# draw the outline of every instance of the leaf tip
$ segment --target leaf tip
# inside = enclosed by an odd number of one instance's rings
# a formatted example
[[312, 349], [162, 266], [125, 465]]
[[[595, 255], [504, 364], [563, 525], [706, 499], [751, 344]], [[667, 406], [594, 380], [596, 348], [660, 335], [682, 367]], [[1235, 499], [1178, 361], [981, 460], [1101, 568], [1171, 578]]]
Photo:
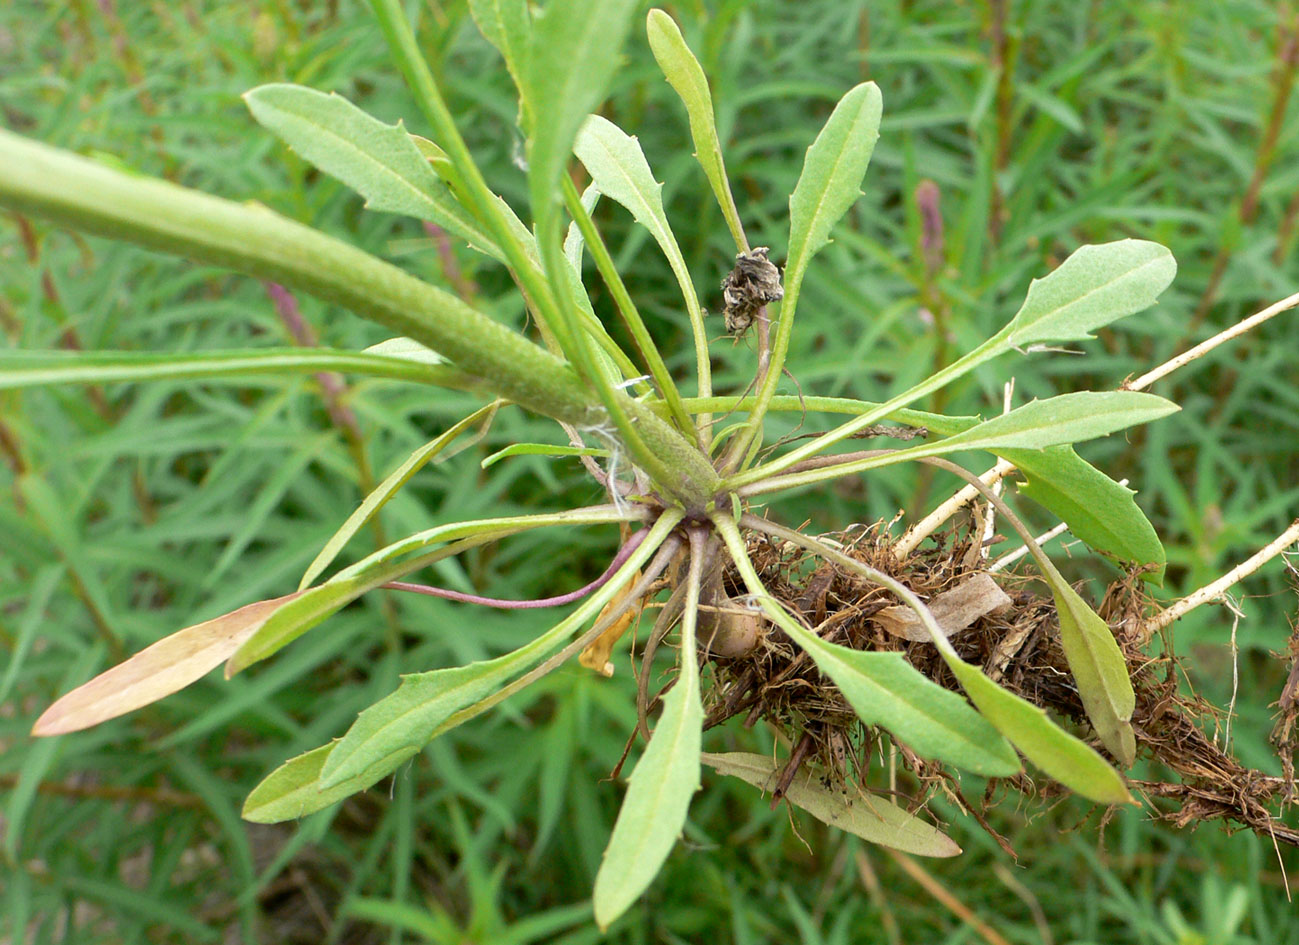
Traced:
[[77, 729], [66, 726], [66, 720], [63, 716], [60, 706], [63, 700], [59, 700], [49, 707], [34, 723], [30, 733], [34, 737], [49, 737], [66, 734]]

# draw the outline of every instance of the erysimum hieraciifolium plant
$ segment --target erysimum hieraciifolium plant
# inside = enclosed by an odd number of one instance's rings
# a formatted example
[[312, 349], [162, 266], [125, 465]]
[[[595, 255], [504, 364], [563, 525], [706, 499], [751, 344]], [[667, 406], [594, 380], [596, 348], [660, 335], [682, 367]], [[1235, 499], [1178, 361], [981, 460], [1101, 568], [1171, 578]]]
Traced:
[[[0, 131], [0, 204], [76, 228], [224, 266], [336, 304], [387, 328], [395, 337], [366, 351], [262, 349], [181, 354], [8, 352], [0, 364], [0, 387], [333, 371], [479, 393], [485, 405], [414, 453], [372, 491], [315, 558], [297, 589], [175, 633], [61, 698], [36, 723], [38, 736], [76, 731], [165, 697], [224, 663], [229, 676], [268, 658], [365, 593], [384, 588], [449, 597], [477, 607], [576, 606], [559, 623], [515, 651], [468, 666], [413, 672], [334, 740], [273, 770], [248, 798], [243, 815], [261, 823], [300, 817], [374, 785], [442, 733], [487, 710], [575, 655], [599, 671], [633, 615], [656, 611], [640, 681], [641, 751], [595, 884], [595, 917], [606, 927], [644, 892], [682, 831], [703, 765], [742, 779], [865, 839], [919, 855], [953, 856], [960, 848], [926, 818], [866, 788], [853, 760], [872, 746], [861, 727], [888, 734], [907, 764], [1010, 779], [1029, 767], [1100, 805], [1130, 801], [1122, 774], [1138, 753], [1132, 722], [1136, 700], [1125, 644], [1057, 570], [991, 483], [1015, 468], [1026, 492], [1095, 550], [1158, 581], [1164, 552], [1129, 491], [1077, 457], [1070, 445], [1163, 417], [1178, 407], [1137, 389], [1080, 392], [1034, 401], [987, 420], [920, 412], [910, 406], [995, 358], [1046, 352], [1153, 304], [1177, 269], [1166, 248], [1137, 238], [1081, 247], [1028, 288], [1023, 304], [990, 339], [881, 404], [781, 390], [805, 276], [862, 190], [884, 105], [873, 82], [847, 90], [808, 149], [789, 203], [788, 226], [752, 242], [726, 174], [707, 78], [670, 16], [656, 9], [647, 18], [648, 45], [682, 104], [696, 156], [735, 244], [736, 260], [721, 289], [696, 287], [638, 139], [595, 113], [638, 16], [629, 0], [551, 0], [537, 11], [522, 0], [470, 3], [477, 25], [502, 56], [518, 88], [530, 223], [493, 191], [469, 152], [396, 0], [374, 0], [375, 16], [422, 112], [424, 136], [378, 121], [341, 97], [291, 84], [263, 85], [244, 96], [253, 118], [313, 165], [359, 192], [372, 210], [407, 215], [437, 226], [503, 267], [527, 308], [528, 329], [515, 329], [387, 262], [266, 209], [190, 192]], [[1073, 683], [1075, 735], [1006, 681], [1005, 667], [970, 650], [963, 632], [1011, 604], [987, 566], [979, 530], [960, 566], [936, 584], [915, 550], [932, 525], [895, 542], [879, 527], [857, 542], [817, 538], [780, 524], [780, 494], [902, 463], [930, 463], [965, 479], [1022, 538], [1049, 593], [1053, 645]], [[336, 570], [341, 550], [423, 466], [487, 424], [509, 403], [557, 421], [570, 445], [515, 443], [484, 462], [525, 454], [579, 457], [608, 498], [598, 505], [439, 526], [411, 534]], [[610, 535], [610, 567], [587, 589], [543, 601], [495, 601], [404, 580], [468, 548], [541, 529], [599, 528]], [[681, 288], [680, 315], [694, 347], [694, 378], [672, 373], [591, 216], [599, 198], [620, 205], [649, 233]], [[747, 753], [702, 753], [702, 731], [745, 709], [782, 721], [793, 733], [788, 761]], [[848, 620], [825, 620], [824, 605], [791, 591], [796, 561], [872, 600], [872, 633], [848, 632]], [[713, 391], [710, 347], [744, 334], [754, 353], [751, 381], [741, 390]], [[774, 410], [838, 413], [840, 425], [791, 446], [767, 442], [765, 419]], [[597, 316], [581, 274], [589, 256], [632, 344], [622, 346]], [[653, 652], [675, 631], [679, 666], [665, 692], [649, 692]], [[924, 432], [923, 441], [893, 449], [836, 450], [846, 440]], [[978, 478], [943, 457], [981, 451], [999, 458], [994, 474]], [[814, 700], [769, 699], [789, 677], [814, 684]], [[580, 191], [570, 172], [579, 163], [590, 183]]]

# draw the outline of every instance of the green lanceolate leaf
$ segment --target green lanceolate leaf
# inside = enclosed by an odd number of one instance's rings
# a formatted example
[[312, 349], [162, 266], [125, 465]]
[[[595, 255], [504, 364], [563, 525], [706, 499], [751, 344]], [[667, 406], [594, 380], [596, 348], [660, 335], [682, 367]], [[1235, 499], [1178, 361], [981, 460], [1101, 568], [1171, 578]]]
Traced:
[[341, 97], [290, 84], [271, 84], [255, 88], [243, 96], [255, 118], [311, 163], [363, 195], [370, 209], [407, 215], [435, 223], [499, 260], [504, 257], [493, 241], [482, 232], [470, 214], [457, 203], [400, 123], [387, 126]]
[[1085, 798], [1105, 804], [1128, 804], [1131, 799], [1119, 775], [1097, 752], [1053, 723], [1042, 709], [1000, 687], [976, 667], [961, 660], [953, 651], [943, 653], [945, 661], [981, 713], [1030, 761], [1049, 776]]
[[[939, 830], [881, 796], [870, 794], [854, 797], [823, 786], [815, 770], [799, 770], [784, 795], [791, 804], [807, 811], [822, 822], [876, 844], [920, 856], [949, 857], [959, 855], [961, 848]], [[779, 764], [767, 756], [748, 753], [735, 752], [718, 754], [703, 753], [702, 761], [722, 774], [737, 777], [763, 790], [775, 788]]]
[[415, 474], [469, 428], [481, 422], [483, 427], [478, 436], [483, 436], [501, 402], [495, 401], [473, 413], [424, 446], [414, 452], [373, 490], [328, 541], [306, 570], [299, 584], [299, 591], [308, 588], [337, 556], [356, 533], [361, 530]]
[[1149, 307], [1171, 282], [1176, 272], [1176, 262], [1168, 249], [1157, 243], [1141, 240], [1127, 239], [1110, 243], [1084, 246], [1074, 252], [1052, 274], [1031, 282], [1024, 305], [1000, 336], [1010, 344], [1021, 348], [1034, 343], [1061, 342], [1090, 338], [1092, 331], [1116, 320]]
[[598, 613], [634, 575], [667, 536], [680, 516], [664, 515], [615, 575], [562, 621], [521, 648], [497, 658], [460, 667], [404, 676], [396, 692], [362, 712], [333, 752], [320, 773], [322, 786], [330, 787], [369, 771], [376, 763], [405, 749], [421, 749], [454, 713], [484, 698], [560, 646], [574, 631]]
[[328, 371], [458, 387], [471, 383], [469, 378], [448, 365], [419, 362], [374, 351], [356, 352], [328, 349], [272, 348], [184, 353], [116, 351], [85, 352], [0, 350], [0, 389], [60, 385], [173, 380], [241, 378], [293, 374], [311, 374]]
[[917, 454], [934, 447], [948, 449], [1021, 449], [1036, 450], [1101, 437], [1128, 427], [1152, 421], [1181, 410], [1179, 406], [1159, 396], [1126, 391], [1095, 392], [1083, 391], [1034, 401], [935, 443], [916, 448]]
[[825, 642], [792, 619], [780, 625], [834, 683], [865, 724], [882, 726], [922, 757], [942, 761], [971, 772], [990, 777], [1009, 777], [1021, 771], [1021, 765], [1011, 746], [957, 694], [936, 685], [908, 663], [900, 653], [864, 652]]
[[370, 787], [418, 752], [414, 749], [405, 749], [374, 764], [371, 768], [354, 778], [328, 788], [322, 788], [319, 779], [320, 770], [336, 745], [335, 741], [287, 761], [262, 780], [248, 796], [242, 810], [242, 818], [255, 823], [274, 823], [300, 818], [320, 810]]
[[786, 297], [796, 296], [809, 260], [828, 243], [830, 231], [861, 194], [861, 185], [877, 139], [882, 107], [880, 91], [872, 81], [854, 87], [838, 103], [824, 127], [808, 150], [801, 175], [790, 199], [790, 239], [785, 274]]
[[640, 896], [656, 876], [683, 829], [691, 798], [700, 785], [700, 747], [704, 714], [701, 702], [695, 640], [701, 575], [698, 555], [693, 555], [682, 625], [680, 670], [677, 682], [663, 700], [663, 710], [648, 746], [635, 769], [595, 881], [593, 900], [596, 923], [604, 930]]
[[557, 219], [558, 179], [571, 153], [574, 139], [588, 115], [600, 104], [617, 64], [637, 3], [632, 0], [551, 0], [534, 19], [528, 42], [522, 92], [531, 112], [532, 124], [528, 146], [529, 178], [534, 219], [538, 222], [538, 239], [547, 240], [551, 221]]
[[1109, 627], [1062, 578], [1058, 571], [1043, 572], [1051, 587], [1056, 606], [1063, 649], [1089, 720], [1103, 745], [1127, 768], [1135, 759], [1135, 738], [1130, 722], [1135, 705], [1135, 697], [1125, 660]]
[[670, 263], [692, 318], [703, 318], [686, 263], [666, 216], [661, 195], [662, 184], [656, 181], [637, 139], [628, 135], [611, 122], [593, 114], [582, 127], [573, 149], [591, 176], [595, 187], [604, 195], [625, 207], [651, 234]]
[[1014, 464], [1028, 481], [1020, 486], [1019, 492], [1045, 507], [1068, 525], [1071, 533], [1095, 550], [1127, 562], [1156, 567], [1141, 574], [1145, 579], [1162, 584], [1166, 559], [1164, 549], [1153, 527], [1134, 500], [1134, 492], [1113, 480], [1083, 460], [1070, 447], [1062, 446], [1039, 451], [998, 451], [998, 455]]
[[711, 93], [703, 70], [684, 39], [676, 22], [664, 10], [652, 9], [648, 15], [647, 30], [650, 47], [665, 77], [685, 105], [696, 156], [709, 182], [739, 250], [748, 250], [748, 245], [729, 184], [716, 127]]

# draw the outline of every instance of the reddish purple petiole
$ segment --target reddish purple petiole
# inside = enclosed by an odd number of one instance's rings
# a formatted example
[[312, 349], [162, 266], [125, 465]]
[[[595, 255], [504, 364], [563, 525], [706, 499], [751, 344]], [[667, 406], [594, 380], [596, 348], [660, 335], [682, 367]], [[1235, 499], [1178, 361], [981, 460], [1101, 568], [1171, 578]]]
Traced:
[[611, 578], [643, 540], [648, 531], [644, 529], [633, 534], [619, 550], [603, 574], [587, 585], [574, 591], [554, 597], [531, 600], [508, 600], [483, 597], [425, 585], [403, 582], [391, 582], [384, 584], [382, 588], [406, 591], [456, 601], [483, 605], [501, 609], [534, 609], [558, 606], [574, 602], [602, 586]]

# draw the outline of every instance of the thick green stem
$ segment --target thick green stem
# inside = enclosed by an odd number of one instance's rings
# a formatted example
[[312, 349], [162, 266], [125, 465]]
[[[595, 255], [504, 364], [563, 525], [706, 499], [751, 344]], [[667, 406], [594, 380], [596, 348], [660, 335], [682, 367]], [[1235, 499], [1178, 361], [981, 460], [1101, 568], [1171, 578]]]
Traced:
[[392, 54], [415, 96], [417, 103], [432, 125], [439, 145], [443, 148], [461, 181], [465, 195], [477, 217], [490, 229], [527, 297], [532, 301], [537, 322], [548, 345], [560, 348], [567, 353], [572, 340], [555, 336], [561, 329], [555, 325], [559, 315], [555, 296], [500, 209], [498, 199], [488, 186], [461, 135], [421, 52], [400, 0], [371, 0], [371, 4]]
[[[237, 204], [160, 181], [132, 175], [0, 130], [0, 205], [96, 234], [123, 239], [204, 262], [227, 267], [335, 302], [443, 354], [462, 370], [482, 379], [486, 388], [529, 409], [581, 427], [602, 426], [608, 413], [568, 364], [456, 298], [365, 252], [259, 206]], [[649, 408], [621, 395], [641, 437], [674, 474], [658, 484], [673, 497], [692, 507], [703, 507], [715, 492], [717, 473], [700, 451]]]

